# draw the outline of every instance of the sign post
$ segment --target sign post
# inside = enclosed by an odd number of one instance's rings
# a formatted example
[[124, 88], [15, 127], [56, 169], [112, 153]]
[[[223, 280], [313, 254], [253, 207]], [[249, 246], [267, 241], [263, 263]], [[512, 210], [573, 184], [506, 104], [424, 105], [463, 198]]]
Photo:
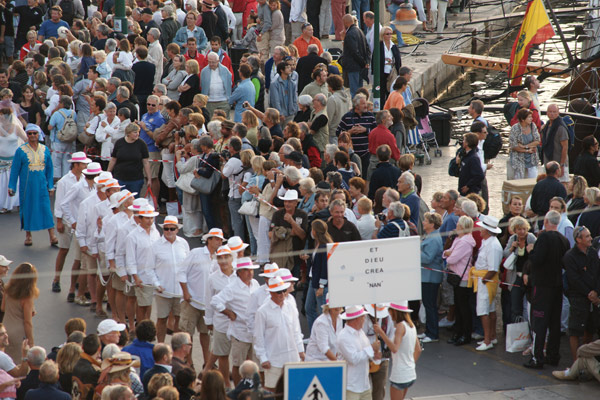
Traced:
[[345, 400], [346, 396], [346, 362], [342, 361], [310, 362], [290, 363], [284, 364], [284, 388], [285, 386], [284, 400]]
[[421, 269], [420, 237], [410, 237], [372, 240], [356, 242], [337, 243], [327, 244], [328, 258], [328, 269], [329, 303], [331, 307], [340, 307], [354, 305], [381, 303], [404, 300], [416, 300], [421, 299]]

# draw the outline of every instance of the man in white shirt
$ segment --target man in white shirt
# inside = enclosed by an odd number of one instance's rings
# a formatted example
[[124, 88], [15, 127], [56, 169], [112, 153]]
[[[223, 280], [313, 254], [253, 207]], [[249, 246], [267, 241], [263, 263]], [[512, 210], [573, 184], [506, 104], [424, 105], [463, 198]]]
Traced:
[[[95, 191], [94, 179], [99, 176], [102, 171], [100, 164], [92, 161], [82, 172], [84, 179], [81, 179], [69, 188], [61, 202], [56, 201], [55, 204], [59, 204], [61, 219], [62, 223], [70, 228], [73, 235], [76, 229], [79, 206], [85, 198]], [[83, 294], [87, 292], [87, 277], [84, 273], [78, 275], [72, 276], [67, 301], [82, 305], [89, 305], [90, 301]], [[78, 264], [74, 262], [73, 271], [76, 271], [85, 269], [85, 259], [81, 256], [81, 252], [78, 240], [73, 240], [76, 256], [81, 260]], [[75, 297], [75, 289], [77, 281], [79, 284], [79, 296]]]
[[265, 371], [265, 389], [274, 391], [277, 382], [282, 374], [284, 364], [288, 362], [298, 362], [305, 359], [304, 349], [299, 321], [296, 314], [285, 300], [287, 290], [291, 284], [284, 282], [279, 276], [268, 280], [268, 290], [271, 298], [259, 308], [256, 314], [253, 341], [255, 353]]
[[346, 399], [351, 400], [371, 400], [372, 397], [369, 379], [369, 360], [378, 358], [382, 358], [379, 352], [380, 345], [379, 341], [374, 341], [372, 345], [362, 329], [365, 319], [366, 312], [362, 306], [351, 306], [346, 308], [345, 313], [341, 314], [341, 318], [346, 320], [346, 324], [338, 336], [337, 345], [343, 359], [347, 361], [348, 365], [347, 370], [347, 378]]
[[[56, 187], [54, 212], [56, 219], [56, 224], [59, 250], [56, 258], [55, 267], [55, 277], [52, 286], [52, 291], [58, 294], [61, 290], [60, 281], [61, 274], [66, 257], [72, 244], [72, 230], [71, 226], [63, 224], [62, 216], [63, 216], [61, 205], [68, 192], [80, 179], [83, 172], [91, 161], [83, 152], [75, 152], [68, 162], [71, 163], [71, 170], [57, 182]], [[80, 252], [78, 246], [74, 246], [75, 255], [72, 270], [79, 270], [80, 260]], [[77, 275], [73, 274], [71, 280], [77, 280]], [[74, 300], [74, 292], [72, 296]]]
[[136, 316], [137, 321], [141, 321], [150, 318], [154, 290], [154, 286], [157, 282], [156, 275], [153, 269], [150, 260], [154, 243], [160, 238], [160, 234], [154, 224], [154, 219], [158, 214], [151, 205], [145, 205], [140, 207], [138, 212], [139, 224], [127, 237], [126, 242], [126, 269], [128, 274], [132, 276], [135, 283], [135, 296], [137, 301]]
[[22, 341], [22, 358], [21, 363], [17, 366], [14, 361], [5, 351], [9, 344], [8, 334], [4, 325], [0, 322], [0, 369], [6, 372], [14, 378], [22, 377], [27, 375], [29, 369], [26, 357], [27, 353], [30, 348], [26, 339]]
[[96, 306], [96, 315], [101, 318], [108, 318], [107, 314], [103, 309], [102, 304], [106, 288], [108, 285], [108, 295], [110, 308], [113, 310], [117, 307], [114, 303], [115, 298], [112, 292], [112, 288], [108, 283], [110, 279], [110, 275], [106, 260], [104, 236], [102, 230], [103, 224], [108, 218], [114, 215], [113, 207], [110, 203], [110, 196], [119, 192], [121, 187], [116, 179], [109, 179], [103, 186], [100, 191], [106, 196], [104, 200], [94, 205], [91, 209], [91, 217], [89, 217], [90, 228], [93, 233], [93, 238], [91, 242], [94, 251], [90, 250], [97, 263], [96, 268], [95, 280], [96, 284], [96, 297], [101, 300], [97, 301]]
[[228, 387], [230, 382], [229, 375], [229, 355], [231, 351], [231, 341], [227, 334], [230, 323], [229, 317], [217, 311], [211, 304], [212, 298], [219, 293], [236, 278], [233, 266], [233, 255], [228, 246], [224, 245], [217, 250], [216, 257], [220, 268], [209, 276], [205, 302], [206, 306], [205, 322], [209, 330], [213, 330], [211, 345], [211, 349], [208, 360], [205, 364], [204, 373], [213, 368], [214, 364], [218, 359], [219, 369]]
[[[379, 38], [376, 40], [374, 40], [374, 22], [375, 24], [374, 13], [371, 11], [367, 11], [363, 13], [363, 21], [366, 28], [366, 32], [365, 36], [369, 47], [371, 51], [371, 54], [373, 54], [374, 48], [374, 44], [379, 42]], [[380, 32], [383, 27], [380, 23], [379, 28]]]
[[495, 297], [498, 286], [498, 272], [503, 256], [503, 249], [496, 235], [502, 232], [498, 226], [499, 222], [497, 218], [485, 215], [479, 215], [480, 222], [475, 223], [477, 227], [484, 228], [480, 230], [482, 241], [475, 264], [475, 270], [470, 273], [469, 280], [474, 279], [474, 290], [476, 293], [476, 311], [481, 320], [484, 330], [484, 341], [477, 343], [480, 345], [475, 349], [483, 352], [492, 348], [497, 344], [496, 333], [496, 306]]
[[[486, 175], [487, 170], [493, 167], [493, 163], [486, 163], [484, 157], [484, 153], [483, 146], [486, 138], [488, 134], [486, 122], [480, 120], [476, 120], [471, 126], [471, 132], [477, 134], [479, 140], [478, 145], [478, 149], [477, 153], [476, 153], [480, 160], [481, 167], [484, 175]], [[487, 206], [489, 198], [488, 186], [486, 177], [484, 176], [484, 178], [481, 184], [481, 197], [485, 200], [486, 204], [486, 208], [485, 212], [490, 209]]]
[[237, 259], [235, 264], [236, 278], [230, 283], [219, 293], [212, 298], [211, 305], [215, 311], [219, 312], [227, 316], [230, 320], [227, 335], [232, 344], [231, 349], [233, 369], [232, 370], [232, 377], [235, 385], [237, 386], [241, 379], [239, 368], [244, 361], [252, 358], [252, 332], [249, 328], [248, 313], [248, 309], [252, 293], [258, 289], [259, 285], [257, 281], [253, 279], [253, 270], [260, 267], [252, 263], [251, 259], [247, 257]]
[[268, 263], [263, 265], [263, 273], [259, 274], [259, 276], [264, 277], [265, 283], [252, 293], [247, 311], [248, 313], [249, 330], [253, 333], [256, 312], [265, 302], [269, 300], [270, 296], [268, 289], [268, 280], [277, 276], [279, 268], [277, 263]]
[[109, 299], [109, 304], [114, 304], [115, 308], [111, 308], [113, 318], [121, 323], [125, 323], [126, 319], [126, 298], [124, 294], [125, 286], [125, 282], [121, 277], [127, 278], [127, 274], [122, 261], [117, 268], [116, 255], [118, 233], [121, 226], [126, 225], [131, 229], [135, 227], [130, 221], [133, 212], [126, 208], [133, 204], [135, 194], [126, 190], [113, 194], [110, 199], [111, 204], [114, 208], [115, 213], [104, 222], [102, 228], [105, 245], [105, 256], [108, 268], [111, 273]]
[[183, 297], [180, 313], [180, 329], [188, 333], [193, 337], [195, 330], [198, 330], [204, 360], [208, 360], [209, 354], [209, 344], [210, 338], [208, 334], [208, 329], [204, 320], [206, 307], [205, 299], [209, 276], [217, 267], [212, 266], [217, 263], [213, 259], [217, 250], [222, 244], [224, 239], [222, 230], [218, 228], [214, 228], [202, 237], [207, 246], [194, 248], [180, 265], [178, 269], [177, 275], [179, 283], [182, 289]]
[[162, 47], [159, 42], [161, 31], [157, 28], [151, 28], [148, 32], [147, 36], [148, 44], [148, 58], [147, 60], [156, 66], [154, 80], [153, 84], [155, 85], [161, 83], [161, 79], [163, 70], [163, 51]]
[[177, 216], [166, 216], [163, 224], [159, 224], [163, 229], [163, 237], [153, 244], [152, 249], [152, 255], [150, 259], [156, 274], [158, 290], [155, 295], [155, 299], [157, 310], [157, 341], [163, 343], [166, 335], [168, 315], [172, 312], [174, 319], [174, 331], [179, 331], [180, 307], [180, 303], [182, 295], [182, 290], [178, 280], [176, 272], [177, 266], [181, 264], [190, 252], [189, 244], [186, 240], [176, 235], [183, 225], [178, 223]]
[[75, 228], [75, 234], [81, 250], [82, 266], [82, 270], [87, 271], [84, 275], [86, 276], [88, 289], [91, 296], [91, 308], [95, 313], [97, 304], [96, 289], [96, 284], [97, 258], [93, 256], [97, 253], [96, 244], [94, 235], [97, 229], [97, 221], [93, 216], [93, 207], [98, 203], [106, 199], [106, 194], [102, 190], [103, 186], [112, 178], [112, 174], [108, 172], [103, 172], [94, 179], [96, 186], [96, 192], [88, 195], [81, 203], [78, 209], [77, 220]]

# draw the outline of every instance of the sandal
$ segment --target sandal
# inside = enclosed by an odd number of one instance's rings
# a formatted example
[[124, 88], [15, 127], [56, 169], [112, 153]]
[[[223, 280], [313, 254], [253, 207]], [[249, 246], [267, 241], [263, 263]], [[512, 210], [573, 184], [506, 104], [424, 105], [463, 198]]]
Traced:
[[33, 238], [29, 237], [25, 239], [24, 245], [27, 246], [32, 246], [32, 239]]

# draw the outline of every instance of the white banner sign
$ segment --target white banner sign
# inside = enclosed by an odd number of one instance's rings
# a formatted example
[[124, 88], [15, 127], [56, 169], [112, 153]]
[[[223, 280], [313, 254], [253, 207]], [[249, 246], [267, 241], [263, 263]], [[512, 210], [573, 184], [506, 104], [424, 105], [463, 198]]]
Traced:
[[329, 304], [333, 307], [390, 302], [395, 301], [421, 299], [421, 271], [420, 236], [402, 238], [382, 239], [328, 244], [328, 272]]

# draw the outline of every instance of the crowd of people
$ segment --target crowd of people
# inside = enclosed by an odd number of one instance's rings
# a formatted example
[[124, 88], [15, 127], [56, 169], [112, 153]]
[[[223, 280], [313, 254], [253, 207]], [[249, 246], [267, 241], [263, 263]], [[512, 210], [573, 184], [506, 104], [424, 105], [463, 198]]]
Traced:
[[[512, 178], [538, 177], [531, 198], [511, 197], [509, 213], [499, 220], [489, 208], [486, 171], [493, 166], [486, 154], [489, 123], [482, 117], [483, 103], [475, 99], [468, 110], [474, 121], [456, 159], [458, 188], [421, 198], [422, 179], [413, 169], [416, 157], [408, 150], [407, 132], [415, 128], [411, 68], [402, 65], [394, 27], [381, 27], [382, 110], [374, 113], [369, 91], [362, 86], [372, 67], [374, 13], [352, 2], [359, 18], [345, 12], [345, 2], [304, 0], [217, 1], [126, 1], [127, 36], [121, 33], [110, 0], [91, 6], [79, 0], [62, 0], [52, 5], [32, 1], [2, 10], [1, 15], [20, 16], [12, 48], [8, 23], [3, 37], [10, 69], [0, 69], [0, 187], [0, 213], [18, 208], [26, 246], [33, 246], [32, 231], [48, 230], [50, 244], [58, 248], [52, 292], [61, 293], [61, 276], [69, 252], [74, 257], [66, 301], [91, 309], [101, 321], [95, 333], [87, 332], [84, 320], [72, 319], [65, 324], [66, 342], [48, 352], [35, 344], [33, 324], [37, 269], [27, 262], [17, 266], [2, 293], [3, 323], [0, 327], [0, 385], [2, 397], [35, 400], [50, 395], [54, 398], [155, 399], [247, 399], [260, 382], [267, 391], [283, 393], [283, 367], [287, 362], [344, 360], [348, 363], [347, 398], [383, 400], [388, 380], [392, 399], [402, 399], [416, 379], [415, 365], [424, 344], [440, 341], [440, 327], [451, 327], [450, 345], [462, 346], [477, 340], [476, 351], [488, 351], [498, 344], [497, 308], [505, 326], [521, 319], [529, 320], [534, 339], [526, 368], [558, 364], [561, 330], [567, 330], [575, 366], [567, 371], [555, 371], [556, 378], [572, 379], [587, 368], [593, 373], [594, 335], [598, 329], [600, 283], [596, 237], [600, 235], [600, 168], [595, 158], [599, 144], [593, 136], [587, 137], [572, 180], [568, 172], [568, 129], [554, 104], [548, 107], [549, 121], [542, 126], [534, 93], [540, 82], [525, 80], [530, 90], [519, 93], [509, 140]], [[404, 237], [421, 235], [421, 300], [369, 305], [328, 306], [327, 243]], [[335, 38], [343, 41], [340, 59], [324, 49], [319, 39], [329, 35], [332, 15]], [[196, 331], [204, 365], [192, 365], [191, 348]], [[442, 33], [447, 2], [438, 0], [438, 35]], [[238, 64], [232, 61], [233, 44], [246, 48]], [[12, 261], [0, 256], [0, 275], [5, 276]], [[304, 339], [299, 319], [305, 313], [309, 333]], [[413, 1], [426, 28], [422, 1]], [[545, 174], [538, 175], [540, 159], [545, 163]]]

